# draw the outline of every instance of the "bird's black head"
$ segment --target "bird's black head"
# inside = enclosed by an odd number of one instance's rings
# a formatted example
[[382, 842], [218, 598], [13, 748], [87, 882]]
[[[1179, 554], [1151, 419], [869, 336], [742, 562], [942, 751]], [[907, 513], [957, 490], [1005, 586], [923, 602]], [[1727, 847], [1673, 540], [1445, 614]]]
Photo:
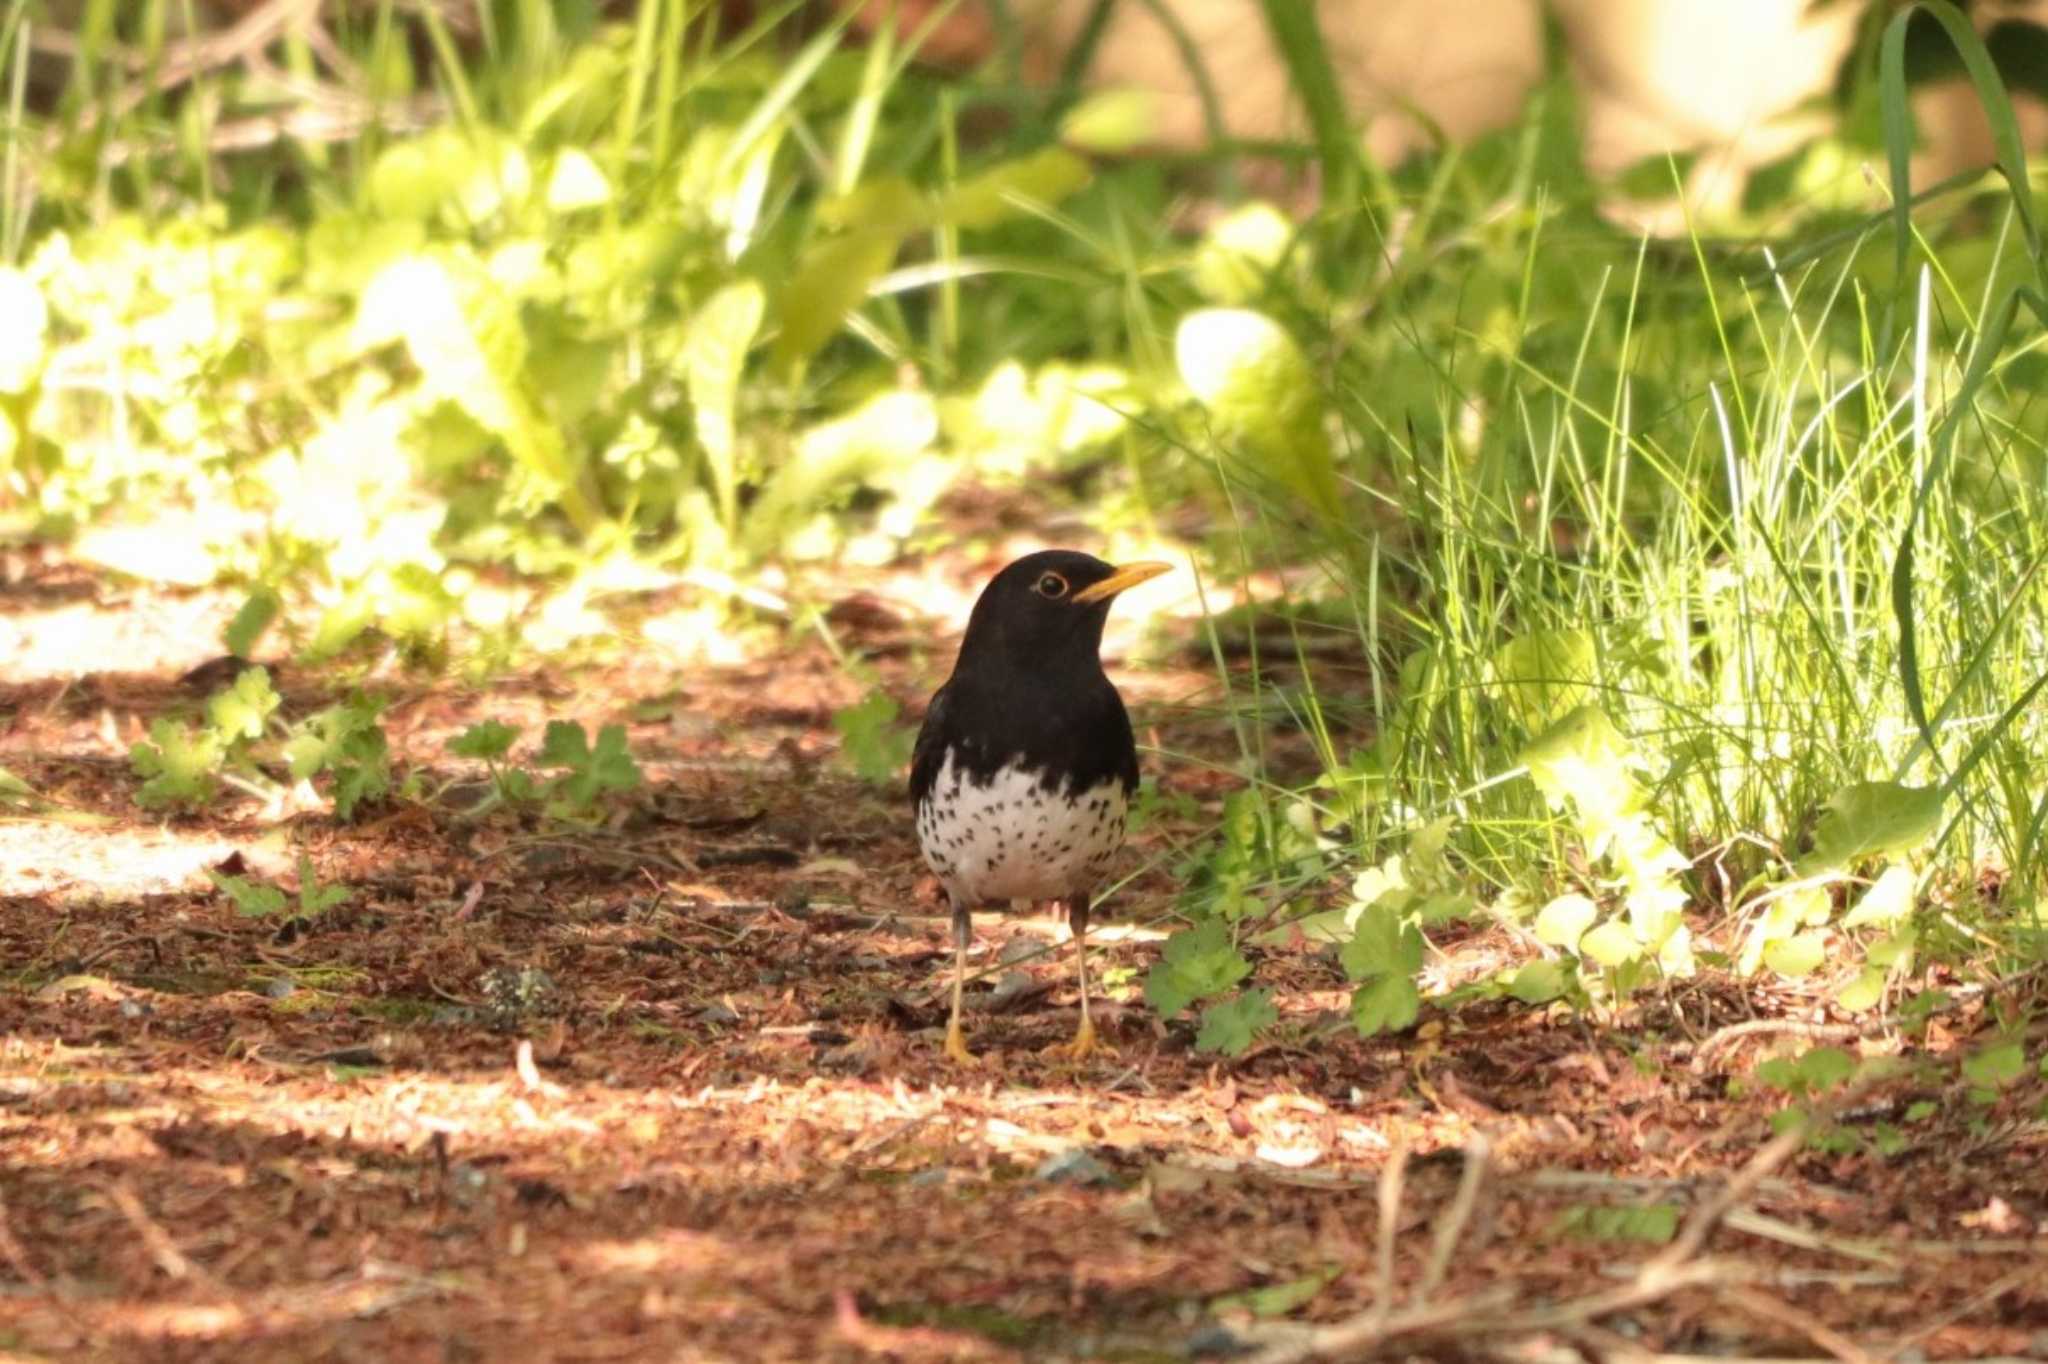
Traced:
[[1170, 570], [1165, 563], [1143, 562], [1117, 567], [1078, 551], [1052, 550], [1026, 555], [1003, 568], [984, 589], [973, 608], [961, 650], [961, 662], [1036, 672], [1055, 672], [1086, 665], [1099, 668], [1098, 653], [1110, 602], [1123, 590]]

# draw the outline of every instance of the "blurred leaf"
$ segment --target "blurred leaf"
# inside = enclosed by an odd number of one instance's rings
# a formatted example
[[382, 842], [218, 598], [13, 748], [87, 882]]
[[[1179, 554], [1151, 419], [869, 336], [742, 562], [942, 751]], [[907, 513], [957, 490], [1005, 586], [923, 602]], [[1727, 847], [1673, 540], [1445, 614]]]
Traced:
[[1232, 1000], [1208, 1006], [1204, 1011], [1196, 1042], [1197, 1050], [1236, 1057], [1247, 1050], [1258, 1032], [1277, 1020], [1278, 1014], [1265, 989], [1254, 988], [1243, 992]]
[[505, 757], [518, 736], [518, 729], [493, 719], [479, 722], [470, 726], [448, 744], [448, 751], [455, 756], [495, 762]]
[[1193, 1003], [1228, 990], [1251, 972], [1251, 965], [1237, 952], [1221, 919], [1210, 919], [1192, 928], [1175, 932], [1165, 943], [1161, 957], [1148, 974], [1145, 990], [1147, 1001], [1164, 1017], [1173, 1017]]
[[1351, 1009], [1353, 1023], [1361, 1036], [1368, 1037], [1384, 1032], [1398, 1032], [1412, 1025], [1419, 1015], [1420, 996], [1413, 979], [1405, 975], [1385, 975], [1361, 986], [1354, 992]]
[[750, 279], [723, 287], [706, 302], [691, 321], [682, 357], [700, 445], [704, 451], [724, 525], [729, 533], [736, 525], [737, 466], [734, 415], [746, 358], [762, 320], [766, 299], [759, 285]]
[[1989, 1089], [2002, 1089], [2018, 1081], [2026, 1071], [2024, 1048], [2020, 1040], [2010, 1040], [1991, 1044], [1977, 1050], [1962, 1062], [1962, 1074], [1971, 1085]]
[[160, 717], [151, 723], [148, 741], [139, 741], [130, 748], [131, 762], [137, 773], [147, 779], [137, 793], [138, 803], [148, 809], [172, 805], [199, 806], [211, 799], [217, 787], [217, 773], [224, 755], [222, 739], [211, 731], [194, 732], [182, 722]]
[[1524, 1003], [1534, 1005], [1544, 1004], [1563, 996], [1570, 987], [1570, 976], [1565, 963], [1553, 960], [1539, 960], [1525, 963], [1516, 973], [1508, 985], [1509, 995]]
[[1917, 878], [1910, 867], [1894, 864], [1885, 869], [1843, 920], [1843, 928], [1851, 928], [1872, 924], [1889, 928], [1906, 918], [1912, 911]]
[[1787, 978], [1798, 978], [1813, 973], [1826, 959], [1826, 934], [1819, 932], [1805, 932], [1771, 941], [1764, 948], [1763, 961], [1770, 969]]
[[1512, 640], [1495, 652], [1490, 663], [1494, 681], [1503, 699], [1528, 733], [1540, 734], [1590, 699], [1597, 663], [1596, 644], [1590, 631], [1574, 629], [1530, 632]]
[[229, 742], [252, 741], [262, 737], [269, 717], [282, 702], [272, 687], [267, 669], [258, 666], [243, 670], [230, 687], [212, 696], [207, 705], [208, 716], [215, 729]]
[[1566, 894], [1553, 899], [1539, 912], [1534, 927], [1537, 937], [1543, 942], [1577, 953], [1580, 939], [1598, 917], [1598, 908], [1592, 900], [1581, 894]]
[[1298, 1278], [1222, 1296], [1210, 1301], [1209, 1310], [1216, 1314], [1244, 1312], [1261, 1319], [1283, 1316], [1309, 1303], [1342, 1273], [1343, 1266], [1333, 1264]]
[[1603, 968], [1614, 969], [1635, 960], [1642, 954], [1643, 946], [1624, 923], [1615, 919], [1609, 919], [1588, 930], [1580, 939], [1577, 950], [1582, 957]]
[[558, 152], [550, 173], [546, 191], [546, 201], [550, 210], [557, 213], [568, 213], [601, 206], [610, 201], [612, 193], [609, 181], [593, 157], [579, 149], [571, 147]]
[[1087, 163], [1070, 152], [1052, 146], [1026, 157], [999, 164], [959, 184], [939, 199], [936, 215], [938, 220], [964, 229], [986, 228], [1024, 215], [1017, 201], [1054, 205], [1085, 186], [1092, 176]]
[[224, 632], [224, 645], [234, 657], [246, 660], [257, 642], [276, 618], [281, 608], [281, 600], [275, 591], [265, 586], [251, 591]]
[[1209, 412], [1224, 449], [1294, 494], [1317, 516], [1332, 525], [1343, 517], [1334, 457], [1324, 423], [1326, 407], [1323, 392], [1298, 345], [1275, 321], [1250, 310], [1218, 308], [1196, 311], [1183, 319], [1176, 334], [1176, 364], [1184, 383]]
[[831, 721], [842, 737], [842, 754], [849, 759], [856, 773], [862, 780], [874, 785], [892, 784], [910, 757], [915, 736], [896, 723], [900, 708], [888, 694], [877, 688], [855, 705], [835, 711]]
[[1087, 95], [1061, 119], [1059, 134], [1061, 142], [1082, 151], [1110, 155], [1126, 153], [1154, 141], [1158, 137], [1160, 95], [1153, 90], [1138, 88], [1106, 89]]
[[1812, 850], [1799, 862], [1800, 873], [1805, 876], [1841, 869], [1865, 857], [1915, 850], [1937, 832], [1941, 821], [1942, 797], [1940, 788], [1907, 786], [1892, 782], [1864, 782], [1845, 787], [1831, 798], [1816, 827]]
[[1400, 912], [1383, 903], [1369, 906], [1360, 914], [1352, 939], [1339, 950], [1340, 961], [1347, 975], [1355, 982], [1387, 975], [1411, 976], [1421, 965], [1424, 944], [1420, 933], [1406, 922]]

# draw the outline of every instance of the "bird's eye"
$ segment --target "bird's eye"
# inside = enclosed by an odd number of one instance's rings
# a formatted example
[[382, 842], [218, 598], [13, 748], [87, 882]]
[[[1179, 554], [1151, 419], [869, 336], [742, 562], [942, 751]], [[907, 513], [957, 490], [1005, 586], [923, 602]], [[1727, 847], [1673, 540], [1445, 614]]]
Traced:
[[1034, 585], [1034, 591], [1047, 598], [1057, 600], [1067, 595], [1069, 588], [1067, 581], [1058, 573], [1048, 572], [1040, 577]]

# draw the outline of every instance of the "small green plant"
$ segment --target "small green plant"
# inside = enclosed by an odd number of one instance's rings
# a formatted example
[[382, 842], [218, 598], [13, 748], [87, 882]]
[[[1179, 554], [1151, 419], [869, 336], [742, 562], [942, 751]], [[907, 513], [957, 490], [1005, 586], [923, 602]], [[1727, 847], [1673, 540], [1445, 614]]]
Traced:
[[594, 744], [582, 725], [558, 720], [547, 725], [535, 765], [566, 769], [549, 779], [507, 761], [520, 733], [517, 728], [492, 719], [472, 726], [449, 743], [452, 755], [485, 762], [491, 774], [492, 790], [488, 799], [471, 811], [477, 815], [500, 804], [540, 805], [553, 817], [579, 821], [591, 818], [603, 797], [636, 789], [642, 775], [628, 752], [624, 728], [616, 724], [601, 727]]
[[901, 707], [888, 694], [877, 687], [855, 705], [834, 711], [831, 722], [841, 735], [841, 753], [862, 780], [877, 786], [896, 782], [910, 757], [915, 736], [897, 722]]
[[229, 897], [238, 913], [246, 917], [264, 917], [304, 923], [347, 901], [351, 892], [345, 885], [321, 885], [309, 855], [301, 852], [297, 858], [299, 887], [295, 898], [277, 885], [210, 870], [208, 875], [220, 891]]
[[389, 744], [380, 723], [383, 703], [359, 696], [347, 702], [320, 710], [299, 725], [284, 750], [292, 779], [305, 781], [324, 773], [331, 777], [331, 795], [338, 819], [349, 821], [360, 803], [379, 799], [388, 792], [391, 778]]

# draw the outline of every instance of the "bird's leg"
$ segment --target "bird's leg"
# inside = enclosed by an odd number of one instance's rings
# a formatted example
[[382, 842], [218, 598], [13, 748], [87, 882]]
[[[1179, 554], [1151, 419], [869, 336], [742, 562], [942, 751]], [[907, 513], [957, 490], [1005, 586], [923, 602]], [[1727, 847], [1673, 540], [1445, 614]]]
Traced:
[[943, 1053], [955, 1064], [971, 1067], [978, 1064], [978, 1059], [965, 1046], [961, 1017], [966, 959], [972, 936], [971, 911], [960, 900], [954, 900], [952, 906], [952, 922], [955, 950], [955, 963], [950, 1014]]
[[1081, 1060], [1099, 1048], [1091, 1017], [1085, 942], [1090, 904], [1088, 895], [1083, 893], [1066, 900], [1071, 931], [1076, 944], [1078, 977], [1080, 996], [1080, 1022], [1071, 1043], [1057, 1044], [1047, 1049], [1048, 1054]]

